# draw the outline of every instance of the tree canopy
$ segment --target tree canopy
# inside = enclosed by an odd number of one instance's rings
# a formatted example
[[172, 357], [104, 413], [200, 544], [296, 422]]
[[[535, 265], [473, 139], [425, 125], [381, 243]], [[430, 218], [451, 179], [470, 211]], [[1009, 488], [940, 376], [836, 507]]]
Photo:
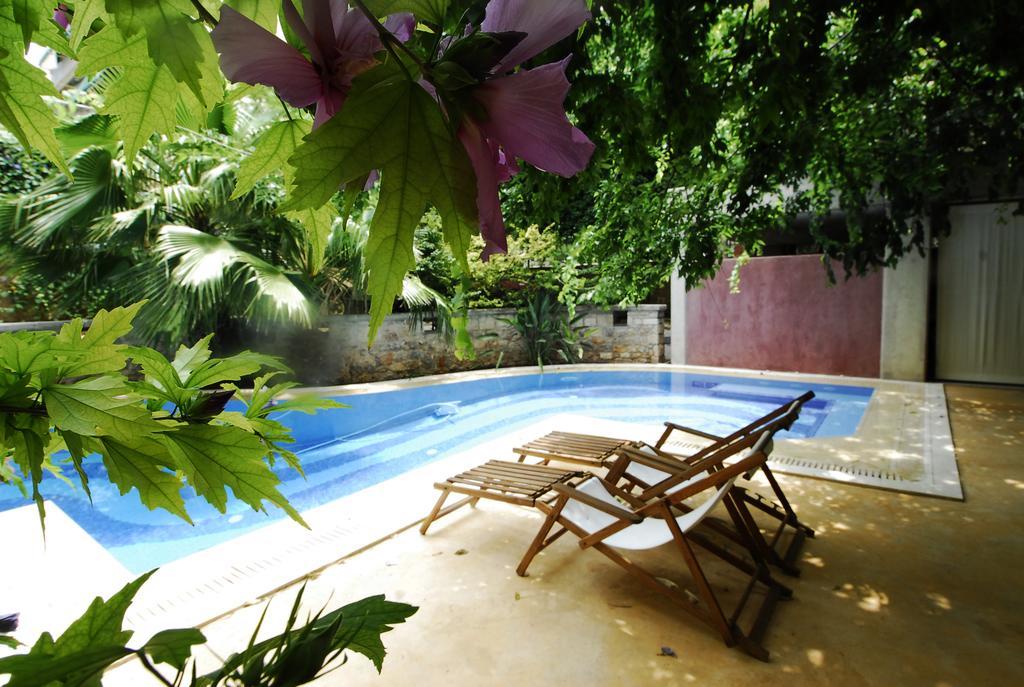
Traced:
[[[260, 91], [282, 100], [238, 182], [237, 196], [262, 176], [284, 173], [287, 217], [305, 226], [313, 265], [322, 260], [331, 196], [344, 184], [352, 195], [382, 170], [381, 200], [367, 241], [367, 283], [375, 323], [386, 314], [414, 262], [410, 239], [424, 208], [434, 205], [462, 273], [472, 234], [482, 229], [488, 253], [503, 247], [502, 209], [514, 228], [553, 225], [583, 265], [601, 265], [593, 297], [602, 302], [639, 301], [677, 268], [692, 284], [714, 273], [723, 256], [762, 250], [765, 237], [802, 215], [810, 224], [810, 242], [852, 274], [893, 263], [925, 242], [924, 220], [940, 235], [946, 228], [944, 205], [972, 194], [1015, 195], [1021, 174], [1024, 118], [1022, 19], [1019, 3], [881, 0], [729, 0], [692, 4], [655, 0], [561, 0], [544, 4], [471, 0], [416, 0], [354, 3], [344, 19], [301, 15], [306, 4], [268, 0], [141, 2], [78, 0], [53, 8], [48, 0], [0, 0], [0, 123], [62, 170], [69, 171], [46, 99], [57, 94], [44, 75], [17, 55], [35, 42], [77, 59], [79, 75], [103, 84], [102, 112], [114, 118], [128, 168], [153, 134], [167, 136], [179, 127], [182, 112], [215, 117], [223, 102]], [[355, 52], [308, 29], [319, 21], [342, 21], [362, 42]], [[544, 118], [533, 120], [523, 96], [545, 103]], [[569, 122], [560, 114], [567, 54]], [[841, 217], [840, 231], [825, 228], [828, 218]], [[493, 200], [502, 182], [502, 207]], [[588, 135], [597, 151], [589, 160]]]
[[[594, 2], [594, 18], [575, 39], [569, 109], [598, 145], [591, 166], [578, 178], [566, 181], [525, 171], [508, 184], [505, 205], [512, 225], [553, 224], [564, 237], [576, 239], [585, 262], [602, 265], [596, 296], [605, 301], [638, 300], [677, 268], [691, 284], [714, 274], [722, 258], [739, 249], [758, 252], [766, 234], [783, 229], [795, 215], [809, 216], [811, 239], [828, 257], [840, 260], [848, 275], [891, 264], [924, 244], [924, 219], [938, 235], [947, 230], [944, 205], [969, 196], [1017, 196], [1024, 163], [1024, 10], [1020, 3], [880, 0], [803, 0], [689, 3], [654, 0]], [[846, 230], [827, 232], [824, 219], [842, 213]]]

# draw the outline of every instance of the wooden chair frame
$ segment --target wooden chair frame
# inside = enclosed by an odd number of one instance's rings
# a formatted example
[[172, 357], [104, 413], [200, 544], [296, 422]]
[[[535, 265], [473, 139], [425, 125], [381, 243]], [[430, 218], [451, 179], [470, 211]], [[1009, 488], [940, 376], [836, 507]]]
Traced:
[[[730, 446], [736, 449], [733, 453], [750, 446], [765, 431], [773, 433], [790, 428], [798, 417], [803, 405], [816, 395], [809, 391], [724, 437], [671, 422], [665, 422], [665, 429], [654, 446], [648, 446], [656, 456], [645, 456], [641, 450], [646, 444], [628, 440], [561, 432], [553, 432], [514, 450], [521, 462], [527, 457], [540, 458], [543, 465], [553, 460], [567, 463], [609, 468], [609, 482], [624, 479], [646, 494], [652, 485], [631, 477], [625, 469], [616, 474], [616, 466], [623, 466], [620, 456], [627, 455], [632, 460], [671, 474], [678, 472], [676, 468], [680, 462], [691, 465]], [[800, 521], [770, 467], [765, 462], [760, 468], [776, 497], [775, 502], [741, 486], [733, 487], [748, 506], [779, 521], [767, 539], [769, 543], [768, 560], [789, 575], [796, 576], [800, 574], [796, 559], [806, 539], [814, 537], [814, 530]], [[664, 446], [676, 431], [692, 435], [711, 442], [696, 452], [687, 456], [665, 451]], [[788, 530], [793, 532], [787, 545], [782, 548]], [[674, 485], [693, 476], [692, 472], [686, 477], [678, 477]]]
[[[754, 524], [744, 499], [739, 498], [731, 486], [722, 499], [735, 528], [734, 538], [745, 545], [753, 561], [747, 561], [692, 530], [683, 532], [675, 519], [681, 509], [689, 510], [682, 501], [706, 490], [718, 489], [742, 474], [757, 470], [764, 462], [770, 449], [771, 433], [766, 432], [745, 457], [732, 464], [724, 464], [725, 455], [709, 456], [689, 470], [676, 474], [707, 472], [706, 476], [670, 494], [663, 493], [646, 501], [621, 490], [603, 479], [605, 487], [631, 504], [630, 508], [615, 506], [590, 495], [569, 484], [555, 484], [551, 489], [559, 495], [554, 502], [538, 502], [536, 506], [547, 515], [516, 570], [524, 577], [535, 556], [567, 532], [576, 534], [581, 549], [593, 548], [636, 577], [647, 586], [675, 601], [686, 611], [709, 625], [718, 632], [727, 646], [737, 646], [756, 658], [767, 661], [769, 656], [761, 641], [777, 601], [791, 596], [793, 592], [772, 578], [767, 565], [766, 551], [763, 541], [753, 535]], [[676, 548], [681, 555], [694, 581], [700, 605], [695, 605], [685, 593], [668, 586], [605, 542], [608, 537], [648, 518], [657, 518], [666, 521]], [[735, 610], [727, 617], [694, 552], [694, 544], [750, 576]], [[563, 508], [573, 499], [613, 516], [617, 519], [597, 532], [588, 532], [562, 515]], [[740, 629], [739, 620], [758, 584], [768, 590], [748, 631]]]

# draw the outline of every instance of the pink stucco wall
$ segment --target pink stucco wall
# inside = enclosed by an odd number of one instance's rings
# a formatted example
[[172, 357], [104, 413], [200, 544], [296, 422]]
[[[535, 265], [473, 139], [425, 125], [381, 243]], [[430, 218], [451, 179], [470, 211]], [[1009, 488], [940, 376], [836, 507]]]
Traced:
[[741, 269], [740, 294], [729, 294], [728, 278], [736, 261], [727, 259], [716, 278], [686, 294], [686, 362], [690, 364], [857, 376], [878, 377], [880, 365], [882, 277], [880, 271], [844, 282], [841, 265], [836, 266], [837, 284], [829, 288], [820, 255], [802, 255], [756, 258]]

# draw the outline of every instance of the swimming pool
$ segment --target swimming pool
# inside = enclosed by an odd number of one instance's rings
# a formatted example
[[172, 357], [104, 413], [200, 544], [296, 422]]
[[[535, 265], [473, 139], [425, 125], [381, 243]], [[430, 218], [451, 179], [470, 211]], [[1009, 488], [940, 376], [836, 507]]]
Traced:
[[[646, 425], [659, 425], [667, 419], [723, 435], [811, 388], [817, 397], [807, 404], [788, 437], [828, 437], [854, 434], [872, 395], [873, 388], [696, 374], [666, 371], [564, 371], [495, 377], [343, 396], [350, 409], [325, 411], [313, 416], [287, 412], [279, 418], [294, 430], [297, 451], [302, 458], [306, 479], [279, 463], [280, 490], [300, 512], [325, 504], [432, 461], [454, 454], [555, 414], [568, 413]], [[282, 512], [256, 513], [240, 502], [231, 502], [223, 516], [192, 492], [184, 499], [196, 526], [191, 526], [166, 512], [146, 510], [134, 493], [122, 497], [108, 480], [100, 460], [86, 461], [93, 495], [92, 506], [82, 492], [59, 483], [50, 487], [49, 498], [132, 572], [140, 572], [221, 543], [283, 517]], [[13, 486], [1, 485], [0, 511], [27, 504]]]

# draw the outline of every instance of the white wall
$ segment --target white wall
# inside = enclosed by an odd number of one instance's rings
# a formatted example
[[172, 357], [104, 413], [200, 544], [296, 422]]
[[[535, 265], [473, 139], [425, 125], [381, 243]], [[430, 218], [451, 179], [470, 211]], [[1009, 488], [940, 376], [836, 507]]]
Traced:
[[[883, 272], [881, 347], [880, 373], [882, 378], [915, 381], [925, 381], [927, 371], [926, 359], [927, 351], [928, 317], [929, 261], [928, 252], [923, 257], [915, 251], [901, 259], [895, 268], [886, 268]], [[930, 232], [926, 229], [926, 245], [930, 245]]]

